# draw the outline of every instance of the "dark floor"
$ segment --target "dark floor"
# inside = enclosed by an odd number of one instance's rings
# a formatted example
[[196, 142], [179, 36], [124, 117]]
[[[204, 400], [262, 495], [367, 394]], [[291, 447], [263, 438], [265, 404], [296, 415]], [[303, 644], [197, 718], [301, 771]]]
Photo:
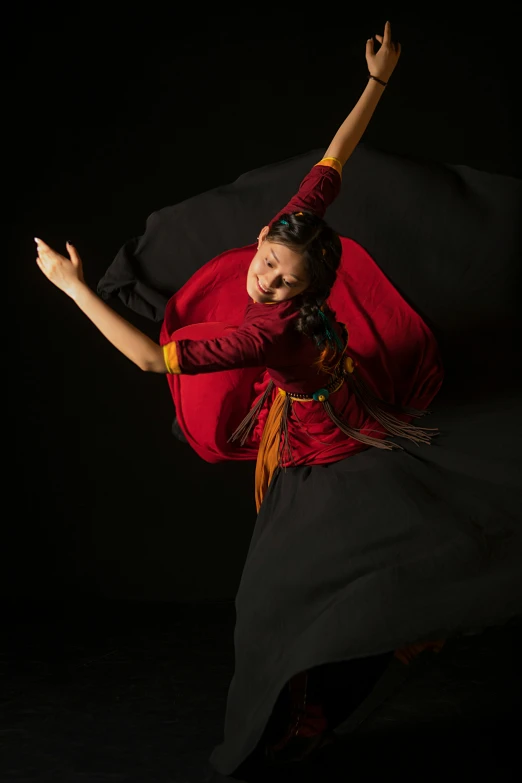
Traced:
[[[207, 761], [214, 745], [220, 742], [227, 689], [233, 669], [233, 603], [190, 605], [103, 602], [67, 605], [31, 604], [4, 607], [2, 706], [0, 729], [2, 744], [0, 775], [1, 783], [110, 783], [185, 783], [189, 781], [225, 780], [212, 773]], [[520, 737], [520, 711], [522, 684], [520, 675], [521, 627], [516, 623], [450, 642], [440, 655], [411, 670], [405, 683], [338, 744], [336, 750], [322, 760], [322, 767], [281, 774], [250, 771], [246, 780], [375, 780], [391, 773], [409, 779], [420, 774], [425, 781], [444, 779], [512, 781], [521, 770], [516, 744]]]

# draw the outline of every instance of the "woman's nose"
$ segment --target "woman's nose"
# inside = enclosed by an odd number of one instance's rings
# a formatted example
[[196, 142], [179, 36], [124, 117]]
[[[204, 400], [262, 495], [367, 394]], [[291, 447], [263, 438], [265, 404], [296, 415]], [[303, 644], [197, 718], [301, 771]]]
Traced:
[[264, 275], [263, 283], [266, 288], [273, 289], [277, 288], [280, 284], [281, 280], [281, 275], [276, 271]]

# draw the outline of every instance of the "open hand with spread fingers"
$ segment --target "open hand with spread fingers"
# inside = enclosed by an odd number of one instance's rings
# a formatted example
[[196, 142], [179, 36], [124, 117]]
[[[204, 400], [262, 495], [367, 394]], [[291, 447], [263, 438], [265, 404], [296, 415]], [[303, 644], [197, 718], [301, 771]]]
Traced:
[[401, 53], [401, 44], [392, 40], [391, 26], [388, 20], [385, 25], [383, 36], [379, 35], [373, 36], [381, 45], [377, 53], [374, 50], [374, 43], [373, 38], [368, 39], [366, 46], [366, 60], [370, 74], [383, 81], [387, 82], [396, 66]]
[[65, 243], [70, 258], [68, 258], [54, 250], [39, 238], [35, 238], [36, 245], [38, 254], [36, 260], [37, 264], [46, 277], [55, 285], [69, 296], [73, 297], [79, 286], [84, 284], [84, 278], [81, 258], [76, 250], [70, 242]]

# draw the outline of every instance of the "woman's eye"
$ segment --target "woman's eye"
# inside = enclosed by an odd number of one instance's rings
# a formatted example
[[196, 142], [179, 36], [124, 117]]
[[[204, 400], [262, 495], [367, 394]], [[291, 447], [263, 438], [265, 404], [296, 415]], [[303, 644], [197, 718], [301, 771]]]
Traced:
[[265, 263], [270, 267], [272, 266], [271, 262], [270, 262], [266, 259], [265, 258]]

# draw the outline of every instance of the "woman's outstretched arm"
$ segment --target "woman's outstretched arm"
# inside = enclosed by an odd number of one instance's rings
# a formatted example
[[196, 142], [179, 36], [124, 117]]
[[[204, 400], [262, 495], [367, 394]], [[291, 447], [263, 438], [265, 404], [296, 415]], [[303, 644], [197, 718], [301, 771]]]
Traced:
[[[369, 78], [366, 86], [359, 100], [339, 128], [325, 153], [324, 158], [336, 158], [343, 166], [351, 155], [362, 137], [386, 87], [374, 79]], [[387, 82], [391, 76], [401, 53], [401, 44], [392, 42], [390, 22], [386, 22], [383, 36], [377, 35], [375, 37], [381, 45], [379, 50], [375, 55], [373, 39], [369, 39], [366, 43], [366, 60], [368, 65], [369, 73], [382, 81]]]
[[113, 310], [95, 293], [87, 285], [84, 280], [81, 260], [79, 254], [71, 244], [67, 242], [68, 258], [56, 252], [40, 239], [35, 238], [38, 252], [37, 261], [38, 266], [50, 281], [70, 297], [106, 338], [122, 353], [141, 369], [148, 372], [167, 373], [162, 346], [156, 343]]
[[143, 371], [174, 374], [192, 374], [214, 372], [245, 367], [278, 366], [274, 362], [280, 360], [281, 344], [274, 344], [265, 328], [249, 324], [236, 329], [232, 333], [209, 339], [185, 339], [167, 342], [164, 346], [156, 343], [107, 305], [84, 281], [81, 259], [76, 249], [68, 242], [67, 247], [69, 258], [58, 253], [40, 239], [35, 238], [38, 250], [37, 265], [51, 282], [70, 297], [105, 337], [115, 347]]

